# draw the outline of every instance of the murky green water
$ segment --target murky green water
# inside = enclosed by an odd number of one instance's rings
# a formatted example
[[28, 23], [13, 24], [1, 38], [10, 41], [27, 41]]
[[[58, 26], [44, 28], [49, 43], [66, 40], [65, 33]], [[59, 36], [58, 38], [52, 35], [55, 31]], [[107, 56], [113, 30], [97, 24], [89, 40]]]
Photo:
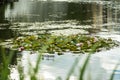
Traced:
[[[75, 0], [71, 2], [66, 0], [62, 1], [58, 0], [53, 1], [51, 0], [44, 1], [30, 0], [18, 0], [20, 1], [4, 5], [0, 5], [0, 38], [3, 39], [11, 38], [17, 36], [18, 36], [18, 32], [22, 33], [23, 34], [29, 32], [35, 33], [39, 33], [39, 32], [41, 29], [40, 27], [44, 27], [42, 29], [46, 28], [44, 26], [52, 25], [57, 24], [57, 26], [60, 24], [64, 24], [60, 26], [62, 27], [65, 26], [65, 29], [69, 27], [68, 24], [66, 27], [66, 22], [67, 20], [67, 24], [73, 22], [73, 24], [71, 25], [69, 24], [71, 29], [71, 26], [76, 26], [76, 24], [78, 29], [78, 25], [84, 27], [84, 25], [90, 26], [93, 28], [102, 29], [102, 28], [106, 29], [103, 31], [107, 31], [106, 30], [110, 32], [113, 31], [115, 31], [119, 33], [120, 29], [120, 25], [119, 27], [120, 21], [120, 7], [119, 9], [120, 4], [119, 2], [111, 1], [85, 1]], [[8, 25], [8, 23], [18, 23], [16, 24]], [[51, 26], [50, 27], [44, 32], [48, 31], [49, 28], [51, 28]], [[56, 22], [53, 23], [53, 20], [54, 21]], [[58, 29], [57, 27], [54, 28]], [[24, 24], [24, 25], [22, 24], [23, 22]], [[52, 22], [50, 22], [51, 20]], [[26, 23], [28, 24], [25, 24]]]

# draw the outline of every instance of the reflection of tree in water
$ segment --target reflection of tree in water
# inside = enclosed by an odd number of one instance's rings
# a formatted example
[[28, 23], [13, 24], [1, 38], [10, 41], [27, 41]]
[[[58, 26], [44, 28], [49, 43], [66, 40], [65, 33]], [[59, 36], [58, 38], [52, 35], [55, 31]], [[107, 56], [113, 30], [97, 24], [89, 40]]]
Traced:
[[[5, 2], [4, 4], [0, 4], [0, 23], [8, 23], [8, 20], [5, 19], [5, 11], [8, 5], [10, 5], [10, 7], [11, 11], [14, 7], [14, 3], [12, 2], [8, 3], [5, 1], [9, 1], [8, 0], [4, 0]], [[3, 1], [0, 0], [0, 1], [1, 2]]]
[[[9, 21], [5, 19], [5, 11], [7, 4], [4, 4], [0, 5], [0, 39], [7, 39], [11, 38], [15, 36], [15, 32], [13, 30], [9, 29], [10, 25]], [[11, 10], [14, 6], [13, 3], [10, 4]]]
[[0, 22], [4, 22], [5, 16], [5, 6], [7, 5], [0, 5]]
[[67, 19], [75, 19], [80, 21], [84, 24], [91, 24], [91, 22], [85, 22], [83, 21], [87, 21], [91, 19], [92, 18], [91, 5], [93, 4], [89, 3], [91, 4], [87, 3], [87, 4], [83, 2], [84, 3], [69, 3], [68, 6]]
[[19, 0], [0, 0], [0, 4], [1, 4], [9, 3], [14, 2]]

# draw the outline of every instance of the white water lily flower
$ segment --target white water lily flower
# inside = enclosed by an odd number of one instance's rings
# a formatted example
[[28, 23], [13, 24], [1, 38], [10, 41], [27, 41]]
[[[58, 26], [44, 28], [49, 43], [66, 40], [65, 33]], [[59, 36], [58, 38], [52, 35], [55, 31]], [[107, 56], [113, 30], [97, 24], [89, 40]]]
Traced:
[[98, 38], [96, 37], [94, 37], [93, 42], [97, 42], [98, 40]]
[[15, 40], [21, 40], [25, 37], [19, 37]]
[[79, 47], [83, 46], [83, 43], [78, 43], [75, 45]]
[[88, 46], [91, 46], [91, 42], [89, 41], [87, 41]]

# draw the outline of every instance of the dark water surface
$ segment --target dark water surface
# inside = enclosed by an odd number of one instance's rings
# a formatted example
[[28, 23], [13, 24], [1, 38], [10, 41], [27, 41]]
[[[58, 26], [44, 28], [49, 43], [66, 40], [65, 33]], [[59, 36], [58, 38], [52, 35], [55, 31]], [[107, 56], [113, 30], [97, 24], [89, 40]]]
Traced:
[[[6, 38], [5, 39], [14, 37], [16, 33], [15, 33], [16, 31], [11, 28], [10, 27], [12, 26], [7, 24], [10, 23], [17, 23], [21, 22], [28, 23], [28, 22], [30, 23], [51, 21], [58, 21], [71, 20], [75, 20], [80, 22], [79, 26], [80, 25], [89, 25], [95, 28], [104, 28], [110, 30], [114, 30], [119, 32], [120, 30], [120, 10], [119, 6], [120, 6], [119, 2], [104, 1], [100, 1], [99, 3], [99, 0], [95, 2], [96, 1], [90, 2], [85, 1], [83, 2], [77, 2], [57, 1], [48, 0], [46, 1], [28, 0], [20, 0], [17, 2], [11, 3], [3, 5], [0, 5], [0, 38], [2, 39]], [[78, 0], [74, 0], [76, 1]]]

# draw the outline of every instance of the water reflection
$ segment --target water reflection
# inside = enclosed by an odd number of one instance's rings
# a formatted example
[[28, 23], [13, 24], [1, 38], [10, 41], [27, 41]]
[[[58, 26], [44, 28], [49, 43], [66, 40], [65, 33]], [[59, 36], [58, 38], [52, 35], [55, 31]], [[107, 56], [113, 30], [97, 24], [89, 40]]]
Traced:
[[43, 0], [37, 1], [21, 0], [18, 2], [14, 3], [14, 8], [11, 8], [10, 5], [7, 5], [7, 7], [5, 11], [5, 18], [6, 18], [11, 21], [23, 22], [34, 22], [49, 21], [64, 20], [75, 19], [80, 21], [85, 24], [93, 24], [97, 25], [110, 22], [114, 22], [118, 21], [118, 14], [119, 10], [115, 9], [112, 9], [116, 6], [113, 7], [114, 4], [109, 4], [112, 2], [105, 1], [107, 2], [103, 1], [100, 2], [99, 3], [96, 1], [90, 2], [85, 1], [83, 2], [77, 2], [77, 3], [75, 2], [80, 0], [76, 0], [73, 2], [62, 2], [64, 1], [58, 2], [51, 2], [54, 0], [49, 0], [45, 1]]
[[[93, 27], [93, 28], [97, 28], [99, 29], [104, 28], [110, 30], [120, 31], [119, 25], [120, 21], [120, 12], [119, 14], [120, 9], [119, 6], [120, 6], [119, 2], [106, 1], [102, 1], [98, 0], [99, 1], [88, 0], [90, 1], [86, 0], [82, 1], [83, 0], [69, 0], [71, 1], [65, 0], [29, 0], [20, 0], [19, 2], [15, 2], [10, 4], [0, 6], [0, 15], [3, 15], [1, 16], [0, 17], [0, 21], [3, 23], [8, 21], [13, 23], [14, 22], [33, 22], [37, 22], [54, 21], [58, 21], [71, 20], [75, 20], [80, 22], [80, 23], [76, 25], [89, 25]], [[11, 29], [10, 27], [9, 30]], [[8, 34], [10, 33], [5, 33]], [[4, 32], [6, 32], [5, 30]]]
[[[8, 8], [7, 10], [6, 8], [6, 18], [9, 18], [7, 19], [13, 21], [28, 22], [36, 22], [43, 21], [52, 20], [56, 20], [63, 19], [63, 16], [66, 15], [67, 7], [66, 3], [62, 3], [54, 2], [56, 3], [48, 2], [36, 2], [38, 1], [33, 2], [25, 0], [26, 1], [21, 0], [18, 5], [18, 3], [15, 3], [16, 6], [15, 7], [12, 11]], [[22, 8], [21, 6], [22, 4]]]
[[[15, 5], [14, 9], [10, 9], [8, 5], [5, 13], [5, 17], [9, 20], [15, 22], [13, 21], [17, 22], [15, 21], [22, 22], [34, 22], [47, 21], [51, 21], [55, 20], [53, 21], [64, 20], [68, 20], [75, 19], [80, 21], [85, 24], [93, 24], [92, 19], [94, 16], [95, 15], [94, 12], [96, 12], [96, 14], [101, 11], [97, 11], [97, 12], [92, 8], [96, 7], [92, 5], [96, 5], [100, 6], [96, 3], [84, 3], [86, 2], [75, 3], [69, 2], [71, 3], [65, 2], [49, 2], [51, 1], [46, 2], [34, 1], [35, 2], [27, 1], [28, 0], [22, 1], [22, 0], [18, 3], [15, 3]], [[21, 6], [22, 4], [22, 8]], [[26, 1], [28, 2], [25, 2]]]
[[[7, 4], [3, 4], [5, 5], [0, 5], [0, 39], [8, 39], [14, 37], [15, 34], [13, 30], [9, 29], [10, 27], [9, 21], [5, 18], [5, 12], [6, 14], [5, 10], [7, 7], [6, 8]], [[14, 7], [13, 3], [10, 3], [10, 9], [13, 9]]]
[[5, 5], [0, 5], [0, 22], [4, 22], [5, 16]]

